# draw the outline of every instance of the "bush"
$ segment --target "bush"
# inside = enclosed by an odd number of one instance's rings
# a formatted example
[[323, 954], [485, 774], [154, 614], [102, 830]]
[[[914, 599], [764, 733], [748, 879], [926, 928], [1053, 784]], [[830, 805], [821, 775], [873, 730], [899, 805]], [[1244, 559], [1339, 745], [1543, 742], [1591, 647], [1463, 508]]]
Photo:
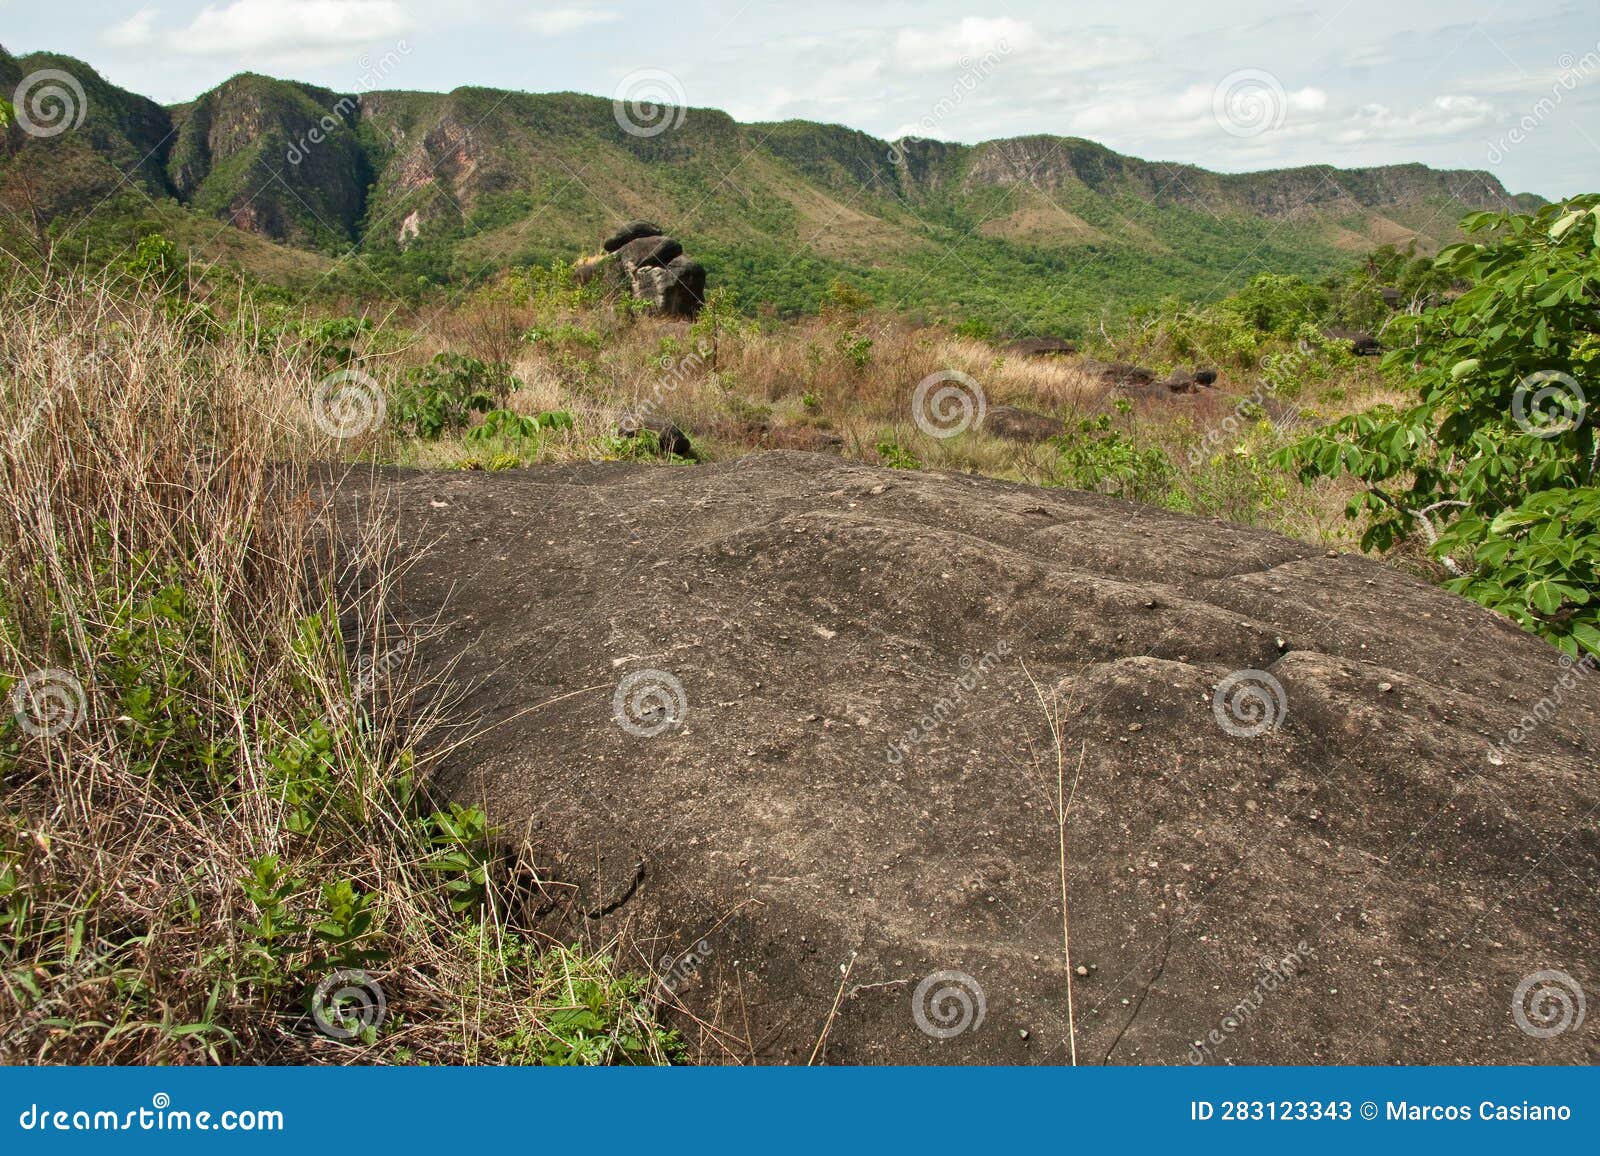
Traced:
[[472, 413], [485, 413], [504, 405], [507, 398], [520, 384], [503, 363], [489, 363], [452, 352], [441, 352], [426, 366], [409, 370], [393, 399], [393, 421], [400, 431], [420, 438], [435, 439], [466, 426]]
[[1384, 370], [1409, 388], [1416, 401], [1402, 409], [1382, 408], [1342, 419], [1290, 448], [1282, 458], [1305, 478], [1349, 474], [1365, 485], [1346, 513], [1366, 521], [1362, 545], [1382, 551], [1416, 534], [1450, 575], [1447, 585], [1550, 639], [1569, 655], [1600, 652], [1600, 604], [1591, 588], [1600, 558], [1600, 462], [1589, 403], [1600, 352], [1600, 195], [1588, 195], [1529, 214], [1479, 213], [1462, 222], [1467, 233], [1491, 233], [1490, 239], [1450, 247], [1436, 260], [1438, 270], [1473, 286], [1455, 301], [1420, 315], [1397, 317], [1393, 329], [1406, 344], [1384, 357]]

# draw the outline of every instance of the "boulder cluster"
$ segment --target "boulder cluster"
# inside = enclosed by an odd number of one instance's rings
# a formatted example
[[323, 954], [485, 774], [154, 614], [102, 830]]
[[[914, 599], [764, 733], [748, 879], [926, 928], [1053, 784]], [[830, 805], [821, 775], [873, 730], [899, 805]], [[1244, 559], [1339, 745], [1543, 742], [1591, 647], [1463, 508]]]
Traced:
[[680, 242], [665, 235], [661, 227], [646, 221], [633, 221], [622, 227], [603, 242], [603, 252], [580, 262], [576, 269], [580, 282], [586, 283], [598, 277], [620, 288], [624, 288], [662, 315], [694, 318], [703, 304], [706, 286], [706, 273], [703, 266], [686, 256]]

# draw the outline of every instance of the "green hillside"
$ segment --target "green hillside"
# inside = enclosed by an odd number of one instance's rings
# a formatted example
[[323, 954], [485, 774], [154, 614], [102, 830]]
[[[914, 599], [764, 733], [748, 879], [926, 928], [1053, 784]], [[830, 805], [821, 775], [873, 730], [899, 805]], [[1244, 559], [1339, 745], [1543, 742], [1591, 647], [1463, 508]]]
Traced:
[[1262, 270], [1316, 276], [1350, 264], [1353, 254], [1387, 243], [1433, 248], [1455, 236], [1455, 221], [1475, 208], [1536, 206], [1537, 197], [1511, 197], [1489, 173], [1436, 171], [1417, 164], [1354, 171], [1317, 167], [1234, 175], [1125, 157], [1085, 139], [1033, 136], [967, 146], [928, 141], [893, 144], [847, 128], [806, 122], [742, 125], [716, 110], [688, 109], [678, 125], [649, 138], [623, 132], [607, 99], [568, 93], [532, 94], [466, 87], [449, 93], [371, 92], [357, 96], [246, 73], [186, 104], [166, 108], [110, 85], [83, 62], [43, 53], [14, 58], [0, 50], [0, 83], [9, 89], [42, 67], [65, 70], [83, 84], [88, 113], [77, 129], [39, 140], [12, 126], [0, 167], [0, 220], [11, 232], [66, 239], [93, 255], [114, 252], [151, 228], [301, 291], [412, 296], [439, 285], [469, 283], [508, 265], [578, 258], [625, 219], [648, 218], [664, 226], [751, 310], [800, 311], [813, 308], [829, 283], [841, 277], [884, 303], [945, 320], [979, 318], [1005, 331], [1076, 330], [1097, 314], [1166, 296], [1200, 299], [1230, 291]]

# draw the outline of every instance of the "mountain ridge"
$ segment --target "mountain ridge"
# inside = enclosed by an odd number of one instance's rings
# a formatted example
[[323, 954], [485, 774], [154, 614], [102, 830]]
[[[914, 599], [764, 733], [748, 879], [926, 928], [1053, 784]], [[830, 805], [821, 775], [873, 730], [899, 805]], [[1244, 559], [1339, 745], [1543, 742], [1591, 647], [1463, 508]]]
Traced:
[[346, 282], [352, 253], [388, 291], [481, 278], [499, 267], [579, 257], [622, 219], [648, 217], [684, 238], [720, 283], [731, 284], [746, 307], [804, 308], [835, 278], [851, 280], [891, 305], [1007, 321], [1010, 328], [1063, 324], [1109, 303], [1223, 290], [1264, 269], [1312, 276], [1330, 272], [1380, 243], [1416, 244], [1423, 252], [1454, 239], [1459, 216], [1483, 208], [1531, 209], [1544, 202], [1531, 194], [1511, 195], [1490, 173], [1410, 164], [1351, 169], [1320, 165], [1233, 174], [1127, 156], [1083, 138], [1036, 134], [970, 144], [910, 139], [887, 141], [846, 126], [804, 121], [742, 123], [715, 109], [657, 110], [671, 119], [662, 132], [629, 133], [609, 99], [574, 93], [531, 93], [463, 86], [444, 93], [380, 89], [356, 94], [244, 72], [188, 101], [165, 107], [107, 82], [85, 62], [45, 52], [15, 58], [0, 48], [0, 84], [9, 89], [43, 67], [65, 71], [80, 82], [89, 111], [81, 128], [43, 140], [11, 135], [4, 168], [20, 157], [39, 174], [47, 219], [68, 218], [135, 185], [157, 212], [201, 231], [206, 219], [249, 236], [228, 240], [252, 252], [269, 242], [279, 260], [321, 280], [331, 259]]

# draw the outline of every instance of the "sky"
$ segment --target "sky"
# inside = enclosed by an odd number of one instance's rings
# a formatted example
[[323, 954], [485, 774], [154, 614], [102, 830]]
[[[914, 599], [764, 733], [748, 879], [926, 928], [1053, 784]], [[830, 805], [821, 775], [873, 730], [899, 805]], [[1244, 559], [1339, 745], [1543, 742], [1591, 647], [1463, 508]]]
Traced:
[[1511, 190], [1555, 197], [1600, 189], [1600, 4], [1595, 0], [1535, 0], [1517, 5], [1469, 0], [1342, 0], [1296, 7], [1294, 1], [1053, 3], [1007, 0], [910, 3], [716, 1], [695, 4], [391, 0], [99, 0], [0, 0], [0, 43], [15, 54], [44, 48], [83, 58], [112, 82], [170, 104], [191, 98], [245, 69], [320, 84], [342, 92], [395, 88], [443, 91], [465, 85], [592, 94], [725, 110], [743, 122], [801, 118], [844, 124], [889, 139], [904, 135], [969, 142], [1033, 133], [1083, 136], [1136, 156], [1234, 171], [1319, 163], [1349, 167], [1417, 161], [1441, 168], [1487, 169]]

